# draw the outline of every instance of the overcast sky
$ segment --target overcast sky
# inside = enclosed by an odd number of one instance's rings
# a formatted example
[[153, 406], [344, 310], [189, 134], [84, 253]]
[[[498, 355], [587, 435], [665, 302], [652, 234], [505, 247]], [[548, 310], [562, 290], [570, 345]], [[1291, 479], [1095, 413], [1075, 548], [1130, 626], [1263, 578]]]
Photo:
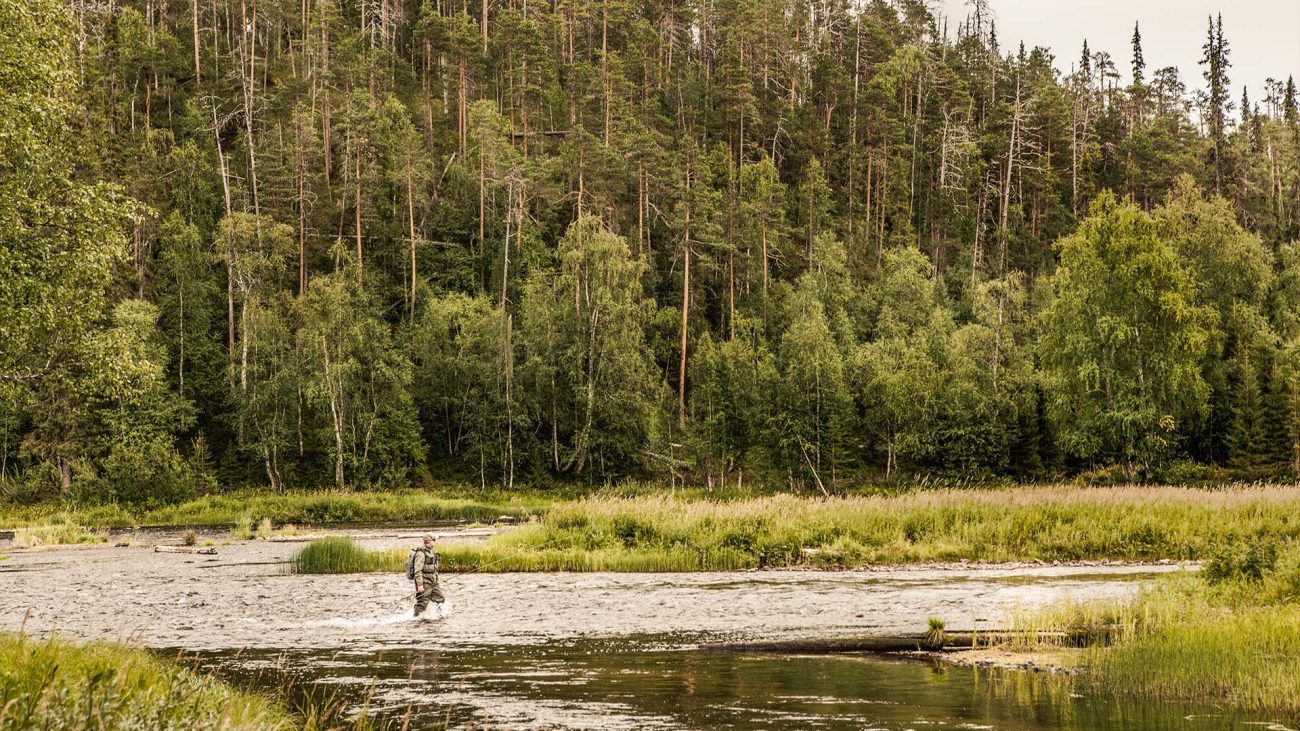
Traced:
[[[1130, 39], [1135, 21], [1140, 23], [1147, 74], [1165, 66], [1177, 66], [1188, 89], [1201, 88], [1204, 84], [1198, 63], [1206, 36], [1208, 16], [1222, 13], [1224, 34], [1229, 46], [1229, 76], [1235, 91], [1231, 98], [1238, 100], [1243, 83], [1249, 85], [1253, 102], [1261, 102], [1264, 79], [1271, 77], [1282, 80], [1293, 74], [1300, 85], [1300, 0], [990, 0], [996, 19], [999, 39], [1004, 51], [1013, 51], [1023, 39], [1027, 49], [1036, 45], [1051, 48], [1059, 70], [1068, 73], [1078, 61], [1085, 37], [1092, 51], [1109, 51], [1126, 83], [1131, 73]], [[933, 0], [932, 5], [949, 16], [949, 35], [955, 35], [957, 23], [969, 13], [966, 0]]]

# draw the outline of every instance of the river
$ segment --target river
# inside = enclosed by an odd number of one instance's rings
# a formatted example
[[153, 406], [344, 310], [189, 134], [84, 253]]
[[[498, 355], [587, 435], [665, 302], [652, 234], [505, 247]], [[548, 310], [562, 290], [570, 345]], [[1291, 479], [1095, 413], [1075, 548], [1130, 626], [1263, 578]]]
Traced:
[[[929, 616], [943, 619], [952, 630], [1002, 628], [1011, 614], [1060, 600], [1123, 596], [1136, 590], [1141, 580], [1176, 567], [1126, 566], [941, 567], [831, 572], [778, 571], [678, 574], [477, 574], [444, 577], [448, 605], [437, 619], [413, 620], [404, 597], [411, 589], [404, 577], [392, 575], [299, 576], [288, 573], [286, 561], [302, 543], [229, 540], [214, 532], [217, 556], [154, 553], [153, 542], [176, 543], [175, 533], [142, 533], [129, 537], [131, 547], [100, 546], [14, 553], [0, 565], [0, 629], [135, 642], [173, 654], [182, 652], [237, 684], [307, 694], [331, 693], [351, 705], [411, 718], [413, 728], [611, 729], [812, 728], [839, 729], [1182, 729], [1267, 728], [1269, 719], [1240, 718], [1194, 709], [1091, 698], [1064, 678], [1043, 673], [957, 667], [874, 657], [824, 657], [711, 654], [698, 649], [706, 642], [831, 637], [923, 631]], [[368, 548], [415, 544], [414, 533], [353, 531]]]

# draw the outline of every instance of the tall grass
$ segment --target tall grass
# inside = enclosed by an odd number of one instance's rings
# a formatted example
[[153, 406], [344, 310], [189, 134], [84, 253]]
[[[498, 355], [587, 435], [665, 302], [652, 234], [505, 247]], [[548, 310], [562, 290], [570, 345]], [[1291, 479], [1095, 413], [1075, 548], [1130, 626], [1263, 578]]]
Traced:
[[[555, 504], [536, 522], [496, 535], [484, 544], [453, 543], [440, 547], [447, 570], [516, 571], [670, 571], [728, 570], [773, 567], [847, 568], [875, 564], [957, 561], [1034, 561], [1199, 559], [1217, 548], [1259, 538], [1287, 539], [1300, 536], [1300, 488], [1246, 488], [1212, 491], [1175, 488], [1095, 488], [1049, 487], [978, 491], [940, 490], [884, 496], [821, 499], [780, 495], [723, 502], [664, 495], [627, 497], [598, 496]], [[406, 556], [402, 550], [374, 559], [374, 570], [398, 570]]]
[[293, 558], [293, 568], [296, 573], [331, 574], [358, 573], [404, 570], [406, 551], [397, 556], [397, 552], [373, 552], [362, 548], [349, 538], [339, 537], [328, 537], [312, 542], [297, 552]]
[[1178, 613], [1174, 622], [1157, 625], [1110, 648], [1094, 649], [1084, 657], [1090, 680], [1100, 691], [1171, 701], [1215, 702], [1246, 710], [1300, 713], [1300, 607], [1241, 607], [1229, 609], [1193, 605]]
[[[497, 536], [485, 546], [443, 552], [451, 559], [485, 563], [501, 559], [502, 570], [530, 570], [531, 556], [552, 565], [563, 557], [602, 553], [621, 558], [625, 554], [669, 556], [679, 568], [848, 567], [872, 564], [954, 561], [1034, 561], [1197, 559], [1216, 547], [1259, 537], [1282, 539], [1300, 537], [1300, 488], [1247, 488], [1214, 491], [1174, 488], [1080, 488], [1059, 486], [978, 491], [938, 490], [883, 496], [818, 499], [782, 495], [723, 502], [660, 496], [621, 498], [596, 497], [556, 504], [545, 513], [539, 525]], [[566, 569], [582, 570], [577, 560]]]
[[[1218, 549], [1208, 558], [1221, 569], [1212, 572], [1184, 573], [1164, 578], [1131, 599], [1062, 604], [1017, 620], [1024, 646], [1033, 644], [1029, 637], [1040, 630], [1064, 630], [1070, 637], [1088, 637], [1087, 629], [1106, 628], [1110, 631], [1096, 634], [1082, 658], [1083, 684], [1095, 692], [1170, 701], [1213, 703], [1249, 711], [1300, 714], [1300, 543], [1293, 543], [1278, 553], [1258, 548], [1270, 544], [1262, 540], [1247, 547], [1231, 546]], [[1260, 565], [1252, 557], [1262, 553], [1273, 555]]]
[[24, 526], [14, 530], [13, 546], [18, 548], [46, 545], [64, 545], [103, 542], [107, 540], [107, 533], [91, 530], [69, 521], [61, 521], [52, 523]]
[[277, 730], [299, 728], [302, 723], [272, 700], [233, 689], [226, 684], [162, 660], [143, 650], [100, 642], [79, 646], [59, 639], [35, 640], [21, 634], [0, 633], [0, 730], [110, 728], [259, 729]]
[[356, 714], [332, 693], [307, 692], [305, 696], [290, 684], [278, 689], [294, 707], [277, 697], [239, 690], [218, 679], [140, 648], [105, 642], [77, 644], [58, 638], [39, 640], [20, 633], [0, 632], [0, 731], [35, 729], [66, 731], [85, 729], [176, 729], [262, 731], [372, 731], [399, 727], [398, 719], [369, 711], [368, 703]]

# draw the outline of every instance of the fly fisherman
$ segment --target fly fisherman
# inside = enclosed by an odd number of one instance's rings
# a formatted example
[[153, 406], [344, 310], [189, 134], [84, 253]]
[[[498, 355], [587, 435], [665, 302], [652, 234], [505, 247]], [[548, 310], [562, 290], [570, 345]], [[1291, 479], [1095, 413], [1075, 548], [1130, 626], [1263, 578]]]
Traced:
[[408, 578], [415, 582], [416, 602], [413, 613], [418, 618], [427, 607], [431, 600], [441, 606], [445, 598], [439, 587], [438, 574], [440, 554], [433, 550], [437, 538], [431, 533], [426, 533], [423, 537], [423, 545], [412, 550], [408, 563]]

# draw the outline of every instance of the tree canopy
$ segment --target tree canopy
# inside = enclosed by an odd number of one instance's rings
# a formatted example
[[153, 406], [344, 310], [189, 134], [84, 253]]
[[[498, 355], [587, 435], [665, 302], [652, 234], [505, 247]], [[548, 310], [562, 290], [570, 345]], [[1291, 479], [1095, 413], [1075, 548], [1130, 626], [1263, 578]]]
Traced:
[[1300, 476], [1300, 113], [1293, 79], [1266, 79], [1262, 96], [1235, 98], [1229, 26], [1211, 19], [1201, 69], [1154, 68], [1135, 25], [1125, 86], [1107, 49], [1003, 48], [981, 3], [965, 18], [945, 18], [916, 0], [820, 6], [801, 0], [468, 4], [407, 0], [169, 3], [0, 0], [0, 423], [0, 493], [161, 502], [224, 487], [393, 487], [445, 479], [491, 486], [645, 478], [831, 491], [860, 482], [931, 475], [1036, 479], [1085, 472], [1101, 480]]

